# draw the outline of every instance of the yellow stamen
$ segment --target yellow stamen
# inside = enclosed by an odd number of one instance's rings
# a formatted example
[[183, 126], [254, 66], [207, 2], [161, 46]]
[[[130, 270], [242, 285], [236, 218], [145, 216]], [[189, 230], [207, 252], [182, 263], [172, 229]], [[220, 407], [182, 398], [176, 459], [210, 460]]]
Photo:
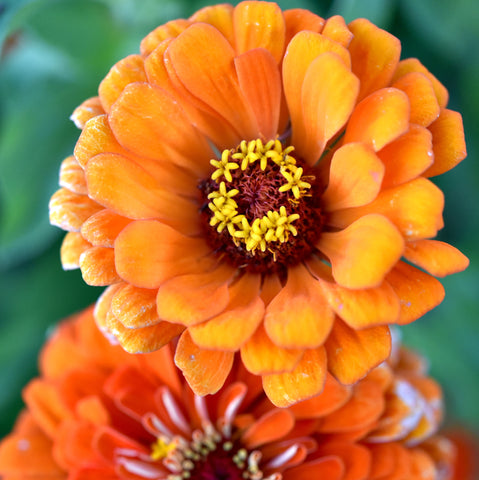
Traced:
[[176, 441], [168, 442], [162, 438], [158, 438], [151, 446], [152, 450], [150, 456], [154, 460], [156, 461], [167, 457], [169, 453], [173, 451], [176, 447]]

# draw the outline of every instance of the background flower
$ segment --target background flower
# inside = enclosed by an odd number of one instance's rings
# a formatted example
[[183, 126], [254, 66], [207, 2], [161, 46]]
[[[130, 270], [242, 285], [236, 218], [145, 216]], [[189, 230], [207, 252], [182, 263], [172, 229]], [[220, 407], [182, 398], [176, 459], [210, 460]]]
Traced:
[[[171, 18], [190, 15], [199, 7], [177, 2], [156, 9], [155, 2], [143, 2], [140, 10], [132, 3], [86, 1], [79, 10], [76, 3], [67, 1], [54, 4], [38, 1], [16, 13], [7, 7], [2, 19], [6, 32], [22, 28], [21, 34], [10, 38], [2, 69], [2, 99], [5, 105], [2, 127], [2, 201], [4, 214], [2, 218], [2, 261], [7, 275], [2, 275], [3, 317], [13, 321], [3, 326], [2, 360], [3, 406], [18, 410], [18, 391], [29, 372], [25, 365], [33, 365], [35, 354], [32, 348], [41, 344], [45, 325], [97, 297], [99, 293], [85, 287], [75, 273], [63, 274], [57, 262], [58, 234], [46, 224], [44, 207], [55, 188], [58, 160], [69, 154], [77, 133], [75, 128], [64, 120], [82, 99], [94, 94], [98, 83], [114, 62], [135, 50], [145, 32]], [[340, 13], [349, 18], [366, 16], [402, 39], [404, 56], [418, 55], [451, 91], [451, 107], [464, 113], [470, 158], [478, 153], [474, 143], [476, 123], [472, 121], [477, 110], [477, 65], [469, 53], [478, 32], [472, 24], [475, 3], [466, 1], [458, 2], [453, 14], [435, 2], [410, 2], [371, 3], [370, 12], [358, 1], [357, 9], [346, 2], [320, 3], [311, 8], [324, 16]], [[478, 361], [475, 343], [477, 327], [474, 321], [476, 272], [473, 267], [462, 276], [444, 281], [450, 297], [438, 312], [406, 330], [405, 335], [409, 341], [431, 351], [435, 372], [450, 390], [448, 394], [458, 415], [475, 422], [478, 391], [476, 377]], [[477, 191], [475, 162], [467, 162], [439, 182], [448, 199], [446, 206], [446, 224], [450, 225], [442, 238], [460, 247], [473, 259], [477, 229], [472, 199]], [[452, 317], [457, 318], [456, 328], [451, 331], [448, 320]], [[12, 415], [5, 414], [2, 420], [9, 425]], [[12, 2], [19, 8], [30, 2]], [[68, 294], [74, 286], [77, 296]], [[41, 173], [45, 180], [37, 181]], [[95, 48], [101, 42], [104, 48]]]
[[455, 455], [454, 445], [437, 432], [442, 416], [442, 395], [439, 385], [427, 375], [424, 359], [396, 344], [389, 362], [375, 369], [364, 379], [352, 387], [343, 386], [329, 376], [323, 394], [287, 409], [278, 409], [268, 401], [256, 376], [249, 374], [238, 361], [233, 368], [226, 384], [216, 395], [201, 397], [195, 395], [174, 365], [172, 349], [168, 346], [156, 352], [139, 356], [129, 355], [117, 346], [111, 346], [96, 328], [91, 308], [60, 325], [40, 355], [40, 376], [29, 383], [23, 392], [27, 408], [21, 416], [13, 433], [0, 444], [0, 473], [7, 478], [67, 478], [83, 479], [102, 478], [137, 480], [144, 478], [177, 479], [189, 472], [192, 478], [295, 480], [304, 478], [357, 479], [399, 478], [452, 479]]

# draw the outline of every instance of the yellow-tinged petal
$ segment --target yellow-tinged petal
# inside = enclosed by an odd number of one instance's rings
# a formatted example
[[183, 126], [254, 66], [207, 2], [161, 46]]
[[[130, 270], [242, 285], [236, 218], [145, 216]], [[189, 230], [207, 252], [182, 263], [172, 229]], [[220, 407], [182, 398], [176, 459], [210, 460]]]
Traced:
[[260, 325], [253, 335], [241, 348], [241, 358], [246, 368], [252, 373], [256, 375], [263, 375], [267, 374], [288, 372], [293, 370], [300, 360], [303, 354], [303, 349], [288, 349], [280, 347], [274, 344], [269, 337], [266, 332], [263, 325]]
[[135, 221], [126, 226], [115, 240], [115, 263], [118, 274], [126, 281], [137, 287], [146, 288], [157, 288], [165, 281], [175, 276], [193, 273], [200, 273], [211, 269], [215, 260], [207, 256], [210, 251], [203, 240], [190, 238], [185, 236], [168, 226], [157, 221]]
[[236, 51], [240, 54], [256, 48], [264, 48], [271, 53], [277, 64], [281, 62], [285, 45], [285, 21], [281, 10], [278, 5], [274, 3], [251, 1], [243, 1], [236, 6], [233, 15], [233, 19]]
[[339, 228], [345, 227], [356, 219], [369, 214], [380, 214], [388, 218], [408, 240], [413, 240], [434, 237], [443, 226], [442, 214], [444, 205], [444, 196], [441, 190], [431, 182], [423, 177], [419, 177], [414, 180], [386, 190], [382, 191], [373, 202], [362, 207], [351, 208], [333, 212], [329, 216], [328, 223]]
[[327, 19], [325, 24], [321, 32], [325, 36], [333, 40], [347, 48], [349, 45], [353, 37], [353, 34], [345, 23], [344, 18], [338, 15], [336, 15]]
[[141, 42], [140, 47], [140, 51], [143, 56], [147, 56], [162, 42], [170, 38], [175, 38], [193, 23], [189, 20], [181, 19], [176, 20], [170, 21], [165, 24], [158, 27], [147, 35]]
[[207, 23], [218, 29], [234, 48], [235, 41], [234, 39], [233, 16], [234, 7], [229, 4], [220, 4], [205, 7], [199, 10], [189, 18], [193, 22], [200, 22]]
[[347, 385], [355, 383], [362, 378], [372, 369], [381, 363], [389, 356], [391, 348], [391, 338], [388, 326], [379, 326], [358, 330], [353, 330], [340, 320], [336, 319], [333, 329], [325, 345], [328, 358], [328, 369], [340, 382]]
[[116, 214], [107, 209], [103, 209], [90, 217], [82, 224], [81, 231], [82, 236], [94, 246], [113, 247], [115, 239], [124, 227], [129, 224], [132, 220]]
[[384, 216], [376, 214], [369, 214], [360, 218], [343, 230], [336, 232], [323, 232], [319, 240], [318, 247], [329, 259], [331, 263], [333, 277], [339, 285], [348, 288], [369, 288], [379, 286], [383, 281], [385, 276], [397, 262], [400, 258], [404, 249], [404, 241], [396, 227]]
[[440, 282], [430, 275], [406, 263], [401, 261], [395, 267], [386, 277], [387, 282], [391, 285], [400, 299], [401, 305], [400, 315], [397, 323], [401, 325], [407, 324], [419, 318], [432, 309], [441, 303], [445, 295], [444, 288]]
[[266, 139], [274, 139], [278, 130], [278, 126], [282, 92], [281, 91], [281, 79], [277, 64], [274, 58], [269, 51], [262, 48], [252, 50], [248, 51], [239, 56], [235, 57], [234, 61], [240, 88], [243, 94], [253, 110], [258, 124], [260, 136]]
[[114, 65], [106, 76], [99, 85], [99, 97], [102, 105], [105, 111], [109, 112], [111, 107], [119, 97], [126, 86], [131, 83], [136, 82], [142, 82], [146, 81], [146, 76], [144, 68], [144, 60], [142, 56], [138, 55], [129, 55]]
[[84, 171], [78, 163], [74, 156], [69, 156], [63, 160], [60, 169], [60, 174], [59, 183], [61, 187], [64, 187], [73, 192], [79, 194], [87, 194], [87, 188], [86, 184]]
[[[157, 160], [165, 159], [174, 164], [202, 176], [208, 172], [210, 166], [209, 161], [213, 154], [206, 140], [191, 123], [185, 113], [172, 96], [162, 89], [146, 83], [134, 83], [127, 86], [113, 106], [109, 116], [109, 123], [116, 138], [123, 147], [137, 155]], [[190, 155], [193, 150], [195, 155]]]
[[331, 161], [329, 183], [327, 188], [322, 197], [324, 211], [330, 211], [345, 208], [364, 205], [375, 199], [380, 190], [384, 173], [384, 166], [382, 162], [370, 148], [361, 143], [351, 143], [343, 146], [336, 151]]
[[305, 351], [304, 355], [292, 372], [278, 374], [266, 375], [262, 377], [263, 388], [266, 394], [272, 403], [278, 407], [282, 408], [287, 407], [299, 401], [310, 398], [318, 394], [323, 390], [325, 383], [327, 371], [327, 359], [324, 347]]
[[428, 129], [420, 126], [411, 124], [408, 132], [386, 146], [378, 152], [378, 156], [383, 162], [385, 166], [385, 172], [383, 180], [382, 187], [384, 189], [405, 183], [417, 177], [427, 169], [434, 161], [434, 155], [432, 147], [432, 135]]
[[105, 113], [98, 96], [92, 97], [86, 100], [75, 109], [69, 119], [72, 120], [77, 128], [83, 129], [88, 120], [96, 116], [101, 115]]
[[286, 284], [276, 297], [267, 305], [264, 323], [267, 334], [274, 343], [285, 348], [310, 348], [317, 347], [323, 344], [329, 334], [334, 320], [334, 316], [326, 300], [319, 284], [303, 265], [288, 269], [288, 278]]
[[134, 219], [146, 219], [155, 218], [161, 220], [186, 234], [199, 234], [199, 224], [196, 204], [189, 200], [165, 190], [158, 181], [140, 166], [122, 155], [105, 153], [93, 157], [86, 166], [86, 175], [89, 193], [90, 197], [117, 214]]
[[[228, 304], [230, 297], [228, 285], [235, 271], [228, 266], [222, 265], [210, 272], [177, 276], [165, 282], [159, 287], [156, 301], [158, 314], [163, 320], [188, 326], [201, 322], [221, 313]], [[205, 301], [205, 299], [214, 299], [214, 301]]]
[[407, 260], [422, 268], [432, 275], [439, 277], [444, 277], [448, 275], [462, 271], [469, 265], [469, 259], [454, 247], [444, 242], [433, 240], [420, 240], [407, 243], [404, 255]]
[[440, 107], [436, 97], [432, 83], [424, 74], [416, 72], [411, 72], [396, 80], [391, 86], [397, 88], [405, 92], [409, 99], [411, 108], [410, 115], [410, 121], [412, 123], [427, 127], [431, 123], [440, 115]]
[[453, 168], [464, 159], [467, 155], [462, 118], [460, 113], [446, 109], [442, 111], [439, 117], [428, 127], [432, 134], [433, 138], [434, 163], [424, 174], [428, 176], [433, 176], [441, 174]]
[[175, 363], [182, 372], [194, 392], [198, 395], [202, 396], [216, 393], [223, 385], [231, 369], [234, 358], [234, 353], [223, 351], [217, 351], [201, 349], [193, 342], [189, 334], [186, 330], [180, 338], [176, 348], [175, 359]]
[[[258, 137], [258, 128], [254, 114], [240, 90], [233, 61], [235, 53], [232, 47], [219, 31], [210, 25], [199, 23], [191, 26], [171, 43], [167, 50], [168, 58], [178, 78], [190, 93], [206, 104], [228, 121], [243, 139], [249, 140]], [[198, 53], [193, 56], [189, 53], [193, 51]], [[185, 142], [190, 152], [192, 147]]]
[[397, 66], [400, 57], [401, 47], [400, 41], [394, 36], [376, 26], [366, 19], [356, 19], [348, 25], [349, 29], [353, 34], [353, 38], [348, 48], [351, 54], [352, 68], [353, 72], [357, 75], [361, 82], [360, 87], [359, 99], [362, 99], [371, 93], [384, 87], [389, 85]]
[[87, 284], [95, 286], [103, 286], [110, 285], [119, 281], [120, 279], [115, 269], [114, 252], [113, 248], [101, 247], [92, 247], [81, 254], [79, 261], [82, 274], [84, 280]]
[[407, 95], [400, 90], [391, 88], [386, 88], [374, 92], [359, 103], [352, 114], [347, 126], [343, 141], [344, 143], [357, 142], [362, 142], [370, 146], [376, 151], [381, 149], [388, 144], [408, 131], [409, 127], [409, 101]]
[[264, 317], [264, 304], [259, 295], [260, 283], [260, 275], [246, 274], [229, 288], [229, 302], [224, 312], [202, 323], [189, 327], [189, 332], [194, 343], [203, 348], [231, 351], [237, 351], [253, 334]]
[[293, 37], [298, 33], [302, 31], [309, 31], [319, 33], [322, 29], [325, 23], [324, 19], [306, 9], [296, 8], [294, 9], [285, 10], [283, 13], [286, 25], [285, 45], [288, 45]]
[[60, 254], [62, 266], [64, 270], [72, 270], [80, 267], [80, 255], [86, 250], [92, 247], [91, 243], [84, 239], [82, 235], [78, 232], [68, 232], [64, 238], [61, 247]]
[[293, 122], [293, 137], [292, 144], [296, 146], [300, 156], [305, 159], [308, 163], [313, 164], [318, 161], [326, 143], [345, 125], [353, 110], [359, 89], [359, 81], [337, 54], [326, 52], [312, 61], [306, 72], [302, 86], [301, 97], [304, 126], [304, 138], [298, 138], [295, 132]]

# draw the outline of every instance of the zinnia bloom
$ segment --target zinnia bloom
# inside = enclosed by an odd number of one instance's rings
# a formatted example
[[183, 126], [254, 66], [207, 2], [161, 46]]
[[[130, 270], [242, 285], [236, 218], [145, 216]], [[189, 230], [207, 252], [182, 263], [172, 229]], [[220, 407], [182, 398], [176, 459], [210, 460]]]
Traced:
[[72, 155], [62, 163], [59, 189], [50, 201], [50, 222], [68, 231], [61, 252], [64, 269], [80, 268], [87, 284], [109, 286], [97, 303], [96, 320], [101, 329], [130, 353], [155, 351], [179, 335], [175, 361], [197, 394], [215, 393], [223, 385], [238, 350], [248, 371], [261, 376], [266, 392], [274, 403], [283, 407], [322, 391], [328, 371], [343, 384], [353, 384], [390, 355], [390, 324], [408, 324], [440, 303], [445, 292], [437, 278], [466, 268], [468, 261], [456, 248], [433, 239], [442, 226], [443, 194], [428, 178], [451, 169], [466, 156], [461, 115], [446, 108], [449, 95], [444, 87], [417, 59], [400, 60], [400, 41], [363, 18], [347, 24], [338, 16], [325, 20], [303, 9], [281, 11], [277, 4], [254, 1], [204, 8], [187, 20], [175, 20], [155, 29], [141, 42], [141, 53], [119, 61], [100, 84], [99, 96], [88, 100], [75, 110], [72, 119], [83, 130]]
[[173, 363], [173, 350], [170, 346], [146, 355], [129, 355], [118, 346], [112, 346], [95, 326], [90, 308], [59, 327], [41, 354], [40, 361], [41, 376], [30, 383], [23, 392], [27, 408], [18, 421], [15, 431], [0, 444], [0, 472], [5, 480], [34, 478], [79, 480], [208, 479], [293, 480], [319, 479], [336, 480], [436, 480], [453, 478], [454, 445], [436, 432], [442, 412], [441, 391], [437, 384], [425, 375], [424, 360], [409, 351], [395, 348], [388, 364], [382, 364], [354, 386], [343, 386], [328, 374], [323, 394], [286, 408], [276, 408], [266, 396], [259, 377], [246, 371], [241, 362], [235, 363], [223, 387], [214, 395], [200, 397], [195, 394]]

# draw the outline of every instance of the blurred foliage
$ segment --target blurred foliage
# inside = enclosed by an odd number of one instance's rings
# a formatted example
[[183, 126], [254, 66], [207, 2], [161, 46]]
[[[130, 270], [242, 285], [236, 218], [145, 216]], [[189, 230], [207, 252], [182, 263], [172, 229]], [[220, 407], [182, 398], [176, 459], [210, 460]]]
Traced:
[[[128, 54], [137, 52], [141, 38], [158, 25], [175, 18], [188, 16], [209, 2], [193, 0], [11, 0], [0, 2], [0, 41], [2, 45], [0, 72], [0, 409], [0, 437], [8, 432], [21, 406], [20, 390], [35, 372], [38, 351], [50, 328], [62, 318], [94, 301], [101, 290], [84, 285], [79, 272], [62, 272], [58, 253], [63, 233], [48, 224], [48, 200], [57, 187], [60, 160], [71, 153], [79, 131], [67, 120], [76, 105], [96, 93], [98, 84], [115, 62]], [[445, 279], [446, 301], [424, 318], [403, 329], [404, 341], [430, 358], [432, 372], [444, 386], [450, 417], [479, 428], [479, 335], [477, 287], [479, 283], [478, 215], [479, 187], [478, 147], [479, 127], [476, 117], [479, 113], [479, 58], [477, 54], [479, 10], [476, 0], [448, 0], [285, 0], [278, 2], [282, 8], [306, 7], [323, 16], [341, 14], [348, 20], [363, 16], [399, 37], [403, 46], [403, 57], [416, 56], [447, 86], [451, 94], [450, 107], [463, 113], [470, 159], [436, 181], [446, 194], [445, 229], [440, 236], [462, 249], [472, 260], [467, 272]]]

